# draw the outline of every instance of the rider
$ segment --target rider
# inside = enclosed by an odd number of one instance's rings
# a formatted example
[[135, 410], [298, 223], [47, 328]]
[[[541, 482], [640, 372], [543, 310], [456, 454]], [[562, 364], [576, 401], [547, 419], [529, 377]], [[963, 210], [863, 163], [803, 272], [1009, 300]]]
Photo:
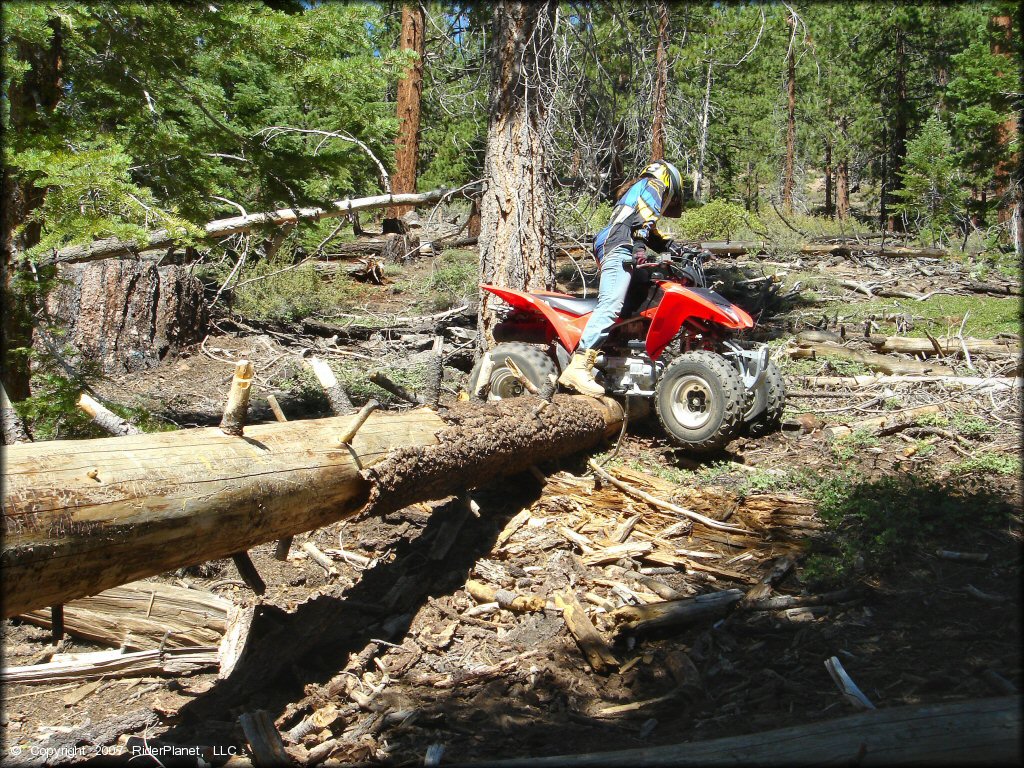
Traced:
[[660, 253], [672, 244], [656, 229], [656, 222], [663, 215], [675, 218], [680, 215], [686, 192], [683, 177], [673, 164], [663, 161], [656, 161], [647, 166], [639, 177], [620, 198], [613, 209], [611, 222], [596, 236], [593, 252], [600, 267], [598, 302], [585, 327], [574, 355], [559, 379], [559, 383], [587, 395], [598, 397], [604, 394], [604, 388], [594, 379], [593, 368], [600, 347], [622, 309], [630, 283], [632, 266], [644, 262], [646, 247]]

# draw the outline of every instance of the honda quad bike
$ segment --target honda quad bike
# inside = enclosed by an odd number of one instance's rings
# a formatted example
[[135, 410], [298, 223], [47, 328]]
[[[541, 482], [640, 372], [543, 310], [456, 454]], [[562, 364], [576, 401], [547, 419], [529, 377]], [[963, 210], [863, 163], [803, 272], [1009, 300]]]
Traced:
[[[745, 348], [729, 338], [736, 332], [754, 327], [754, 321], [745, 311], [707, 287], [703, 264], [707, 252], [677, 247], [659, 261], [635, 266], [625, 304], [595, 363], [595, 377], [609, 396], [626, 400], [629, 410], [649, 412], [651, 400], [663, 427], [673, 443], [696, 452], [716, 452], [743, 431], [758, 435], [779, 426], [785, 399], [783, 378], [776, 365], [768, 360], [768, 347]], [[550, 292], [525, 292], [484, 284], [483, 288], [510, 305], [492, 333], [497, 344], [488, 354], [492, 363], [487, 399], [498, 400], [522, 395], [525, 390], [519, 372], [539, 390], [552, 386], [574, 351], [597, 300]], [[471, 394], [482, 390], [483, 357], [474, 367], [469, 384]]]

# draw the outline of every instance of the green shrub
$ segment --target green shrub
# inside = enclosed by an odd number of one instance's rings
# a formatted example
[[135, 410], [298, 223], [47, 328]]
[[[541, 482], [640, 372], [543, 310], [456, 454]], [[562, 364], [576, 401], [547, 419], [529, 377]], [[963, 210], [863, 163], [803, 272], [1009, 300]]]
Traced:
[[905, 559], [910, 549], [957, 539], [981, 526], [992, 526], [1004, 523], [1012, 508], [989, 490], [969, 488], [962, 483], [951, 484], [916, 475], [894, 475], [871, 482], [854, 482], [850, 476], [833, 477], [821, 482], [814, 491], [819, 517], [826, 525], [826, 537], [813, 545], [814, 550], [805, 562], [804, 577], [818, 586], [833, 586], [846, 580], [857, 570], [880, 571]]
[[1019, 456], [992, 451], [987, 451], [980, 453], [952, 466], [951, 473], [963, 475], [972, 473], [985, 474], [1019, 475], [1021, 471], [1021, 460]]
[[346, 276], [335, 273], [325, 277], [318, 273], [314, 264], [310, 263], [280, 273], [281, 265], [259, 262], [246, 270], [241, 282], [255, 278], [254, 282], [247, 282], [235, 291], [231, 308], [233, 312], [247, 318], [290, 322], [312, 316], [332, 314], [357, 292], [354, 283]]
[[868, 430], [854, 430], [851, 434], [836, 438], [831, 447], [833, 455], [838, 459], [846, 461], [854, 459], [863, 449], [877, 447], [880, 440]]
[[673, 228], [680, 238], [689, 240], [734, 239], [737, 233], [757, 222], [756, 217], [745, 210], [742, 206], [718, 199], [696, 208], [685, 211]]

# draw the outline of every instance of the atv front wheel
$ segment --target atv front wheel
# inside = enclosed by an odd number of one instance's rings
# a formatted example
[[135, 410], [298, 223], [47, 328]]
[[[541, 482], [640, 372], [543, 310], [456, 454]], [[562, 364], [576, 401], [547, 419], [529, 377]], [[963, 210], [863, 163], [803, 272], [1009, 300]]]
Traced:
[[[493, 365], [487, 399], [491, 401], [506, 399], [523, 395], [527, 391], [523, 384], [506, 365], [506, 359], [511, 359], [527, 379], [542, 392], [551, 385], [551, 376], [558, 377], [558, 370], [554, 361], [548, 353], [546, 347], [518, 342], [507, 342], [496, 345], [489, 353]], [[479, 388], [480, 371], [483, 357], [474, 367], [469, 380], [468, 388], [471, 395]]]
[[734, 367], [721, 355], [705, 351], [682, 354], [666, 367], [656, 386], [655, 403], [659, 419], [672, 441], [682, 447], [698, 452], [713, 452], [722, 449], [739, 431], [746, 406], [746, 397], [741, 377]]
[[782, 373], [774, 362], [769, 361], [760, 384], [754, 389], [751, 406], [744, 414], [743, 419], [746, 425], [747, 433], [752, 436], [762, 436], [770, 433], [779, 427], [785, 406], [785, 383]]

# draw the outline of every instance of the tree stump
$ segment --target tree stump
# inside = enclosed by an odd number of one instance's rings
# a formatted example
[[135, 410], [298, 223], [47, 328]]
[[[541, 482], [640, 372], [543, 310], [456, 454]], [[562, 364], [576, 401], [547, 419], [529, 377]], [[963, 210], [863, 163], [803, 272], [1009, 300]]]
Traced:
[[206, 332], [207, 314], [201, 282], [180, 265], [158, 266], [152, 262], [109, 259], [87, 264], [64, 266], [60, 270], [61, 285], [52, 292], [47, 301], [48, 309], [54, 321], [67, 329], [66, 339], [84, 359], [97, 362], [105, 373], [135, 372], [153, 367], [183, 346], [200, 341]]

